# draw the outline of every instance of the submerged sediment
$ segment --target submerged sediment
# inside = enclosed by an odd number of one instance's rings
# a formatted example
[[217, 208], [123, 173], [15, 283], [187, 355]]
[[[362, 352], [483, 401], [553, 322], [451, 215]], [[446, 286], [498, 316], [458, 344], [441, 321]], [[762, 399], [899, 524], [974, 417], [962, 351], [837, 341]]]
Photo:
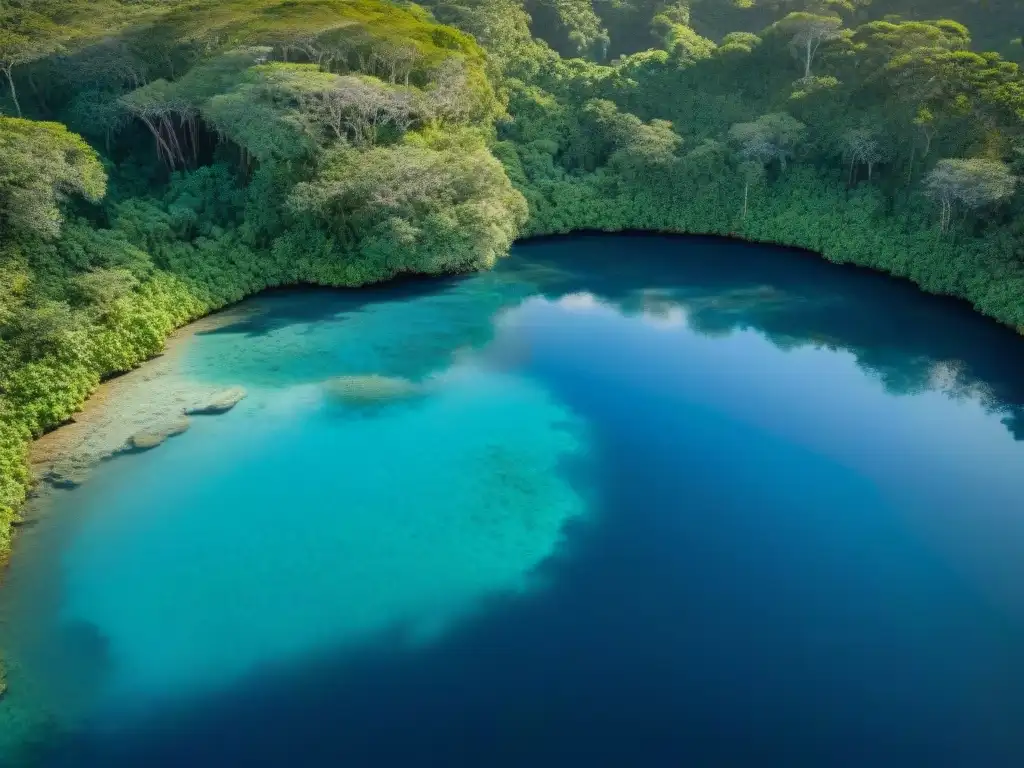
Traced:
[[191, 426], [186, 413], [224, 413], [246, 397], [244, 390], [206, 382], [190, 377], [182, 371], [181, 360], [188, 343], [197, 333], [208, 332], [232, 320], [229, 312], [199, 320], [181, 329], [168, 339], [164, 353], [141, 367], [103, 383], [69, 423], [45, 435], [33, 444], [30, 458], [37, 497], [49, 487], [67, 489], [83, 485], [98, 464], [123, 454], [149, 450], [186, 431]]

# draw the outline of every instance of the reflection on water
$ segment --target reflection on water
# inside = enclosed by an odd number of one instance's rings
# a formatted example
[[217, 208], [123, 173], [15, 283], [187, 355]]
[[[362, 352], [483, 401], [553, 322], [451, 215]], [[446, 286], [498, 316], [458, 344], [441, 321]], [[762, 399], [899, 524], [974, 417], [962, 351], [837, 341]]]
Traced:
[[[20, 739], [39, 722], [50, 764], [71, 766], [272, 764], [439, 765], [609, 765], [644, 764], [833, 765], [1024, 765], [1024, 520], [1021, 516], [1024, 387], [1019, 338], [955, 304], [866, 272], [836, 268], [802, 254], [712, 241], [638, 237], [580, 237], [527, 244], [491, 274], [352, 292], [275, 292], [247, 303], [190, 346], [181, 369], [203, 383], [247, 386], [251, 395], [229, 415], [205, 420], [158, 450], [110, 463], [85, 487], [60, 497], [51, 516], [21, 544], [5, 597], [16, 630], [5, 633], [17, 685], [0, 712]], [[59, 729], [34, 710], [61, 701]]]

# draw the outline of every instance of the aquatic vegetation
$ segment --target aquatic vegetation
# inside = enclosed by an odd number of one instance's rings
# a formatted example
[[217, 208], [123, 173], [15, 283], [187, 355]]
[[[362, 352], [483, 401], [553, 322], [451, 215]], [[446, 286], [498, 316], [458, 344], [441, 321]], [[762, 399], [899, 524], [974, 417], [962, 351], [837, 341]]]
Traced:
[[407, 401], [423, 396], [425, 392], [423, 386], [402, 378], [382, 376], [377, 374], [358, 376], [343, 376], [330, 379], [323, 384], [323, 389], [329, 398], [338, 402], [356, 407], [380, 407]]
[[44, 472], [40, 479], [56, 488], [62, 488], [66, 489], [75, 488], [85, 483], [95, 466], [97, 460], [87, 457], [80, 458], [76, 457], [59, 461]]

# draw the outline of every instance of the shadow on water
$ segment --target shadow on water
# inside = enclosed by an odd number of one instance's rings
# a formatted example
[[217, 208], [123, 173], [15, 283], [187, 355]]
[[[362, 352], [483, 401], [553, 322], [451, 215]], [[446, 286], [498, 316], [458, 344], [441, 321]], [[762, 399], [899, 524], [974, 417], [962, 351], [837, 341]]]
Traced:
[[434, 295], [451, 289], [472, 278], [465, 276], [447, 276], [439, 277], [409, 276], [386, 284], [367, 286], [356, 289], [340, 289], [328, 290], [318, 286], [294, 286], [268, 289], [244, 304], [231, 321], [210, 329], [197, 332], [197, 336], [241, 334], [256, 337], [265, 336], [275, 331], [295, 324], [338, 322], [344, 313], [356, 311], [367, 306], [403, 302]]
[[[746, 517], [724, 513], [685, 531], [670, 510], [730, 508], [703, 476], [689, 477], [659, 463], [658, 455], [679, 455], [671, 436], [695, 428], [656, 397], [642, 406], [665, 424], [658, 438], [638, 431], [635, 410], [593, 421], [601, 477], [587, 479], [600, 508], [568, 528], [565, 545], [539, 569], [540, 589], [522, 596], [493, 598], [437, 642], [411, 648], [402, 626], [362, 646], [247, 680], [233, 689], [118, 731], [49, 737], [45, 765], [60, 767], [275, 765], [423, 766], [782, 766], [1024, 766], [1024, 652], [1024, 628], [1008, 623], [1001, 635], [975, 628], [999, 623], [965, 596], [952, 619], [914, 617], [913, 599], [924, 584], [947, 578], [927, 556], [895, 549], [874, 551], [872, 587], [893, 600], [855, 600], [806, 578], [826, 560], [834, 570], [863, 568], [866, 546], [896, 534], [878, 517], [833, 528], [827, 519], [805, 516], [788, 537], [819, 542], [822, 551], [751, 545], [742, 563], [722, 557]], [[587, 292], [628, 312], [672, 319], [681, 310], [693, 329], [712, 336], [753, 328], [782, 348], [811, 344], [849, 351], [893, 393], [913, 393], [938, 384], [953, 394], [980, 396], [1019, 438], [1024, 436], [1024, 380], [1018, 360], [1021, 338], [955, 302], [921, 295], [910, 285], [852, 268], [840, 269], [796, 252], [701, 239], [589, 236], [524, 244], [492, 276], [328, 294], [322, 300], [286, 302], [210, 332], [262, 335], [297, 322], [320, 322], [360, 306], [428, 297], [482, 280], [522, 284], [551, 298]], [[583, 416], [606, 405], [579, 380], [562, 393]], [[841, 498], [850, 479], [819, 470], [823, 492]], [[489, 315], [462, 327], [473, 339], [492, 332]], [[902, 627], [901, 636], [863, 635], [863, 624]], [[495, 311], [521, 301], [519, 289], [496, 298]], [[949, 678], [935, 680], [935, 669], [950, 669]], [[939, 646], [931, 641], [945, 636], [959, 639]], [[758, 543], [764, 531], [742, 531]], [[773, 467], [768, 446], [764, 472]]]

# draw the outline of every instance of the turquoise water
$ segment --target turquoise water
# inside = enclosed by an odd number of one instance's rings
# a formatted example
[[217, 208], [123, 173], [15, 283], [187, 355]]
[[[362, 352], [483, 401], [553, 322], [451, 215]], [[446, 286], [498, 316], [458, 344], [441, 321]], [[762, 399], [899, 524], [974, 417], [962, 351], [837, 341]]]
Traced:
[[951, 303], [879, 276], [826, 265], [807, 255], [709, 240], [601, 236], [520, 245], [495, 272], [460, 280], [415, 282], [359, 292], [270, 292], [233, 310], [223, 327], [193, 337], [180, 358], [180, 376], [206, 385], [245, 386], [250, 395], [228, 415], [196, 418], [192, 430], [153, 451], [105, 462], [84, 487], [55, 496], [46, 519], [21, 541], [4, 597], [12, 691], [0, 707], [12, 756], [18, 742], [41, 743], [40, 762], [66, 766], [278, 764], [315, 765], [1016, 765], [1024, 763], [1024, 462], [1024, 371], [1020, 338]]

